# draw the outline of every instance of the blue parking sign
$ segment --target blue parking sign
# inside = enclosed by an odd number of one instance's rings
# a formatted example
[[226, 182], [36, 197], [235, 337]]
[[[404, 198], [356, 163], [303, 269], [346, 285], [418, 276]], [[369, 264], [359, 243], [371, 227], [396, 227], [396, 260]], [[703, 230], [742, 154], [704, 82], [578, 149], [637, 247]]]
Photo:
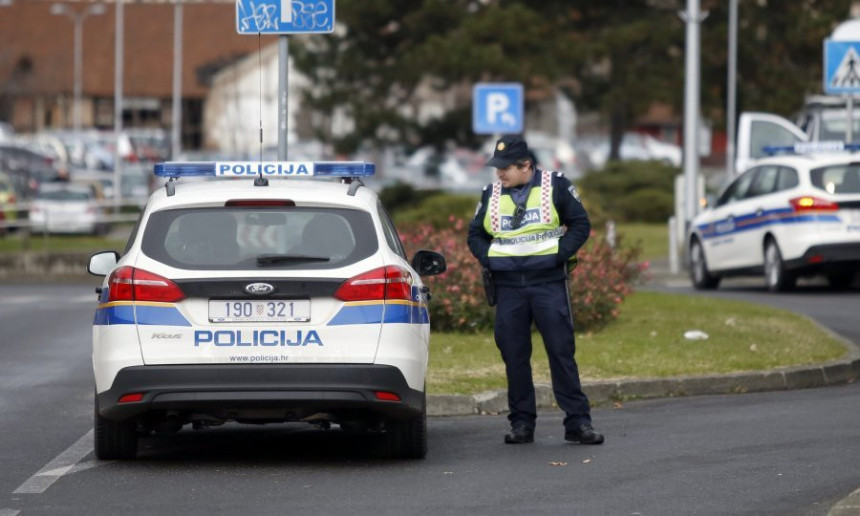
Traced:
[[334, 0], [236, 0], [236, 26], [238, 34], [299, 34], [330, 33], [334, 31], [335, 11]]
[[524, 97], [522, 83], [479, 83], [474, 86], [473, 93], [473, 131], [477, 134], [515, 134], [522, 133], [524, 128]]
[[835, 41], [827, 38], [824, 43], [824, 89], [827, 94], [850, 93], [860, 93], [860, 41]]

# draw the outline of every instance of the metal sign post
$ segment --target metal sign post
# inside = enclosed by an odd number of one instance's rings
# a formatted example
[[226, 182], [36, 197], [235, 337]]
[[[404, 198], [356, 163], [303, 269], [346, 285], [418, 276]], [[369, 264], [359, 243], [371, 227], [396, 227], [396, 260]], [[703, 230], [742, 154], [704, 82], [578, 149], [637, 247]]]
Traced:
[[335, 0], [236, 0], [236, 28], [238, 33], [248, 35], [279, 35], [279, 43], [278, 140], [278, 159], [283, 161], [287, 159], [288, 109], [288, 34], [303, 34], [330, 33], [334, 32], [335, 10]]
[[684, 227], [687, 229], [698, 212], [698, 188], [697, 183], [700, 165], [699, 155], [700, 105], [700, 25], [706, 16], [701, 14], [699, 0], [687, 0], [687, 11], [680, 14], [686, 25], [685, 72], [685, 82], [683, 167], [685, 180], [684, 205]]
[[854, 96], [860, 92], [860, 32], [853, 22], [854, 21], [841, 24], [833, 33], [831, 38], [825, 39], [824, 44], [824, 89], [827, 94], [842, 94], [846, 100], [847, 115], [846, 126], [846, 142], [850, 143], [854, 141], [853, 120]]

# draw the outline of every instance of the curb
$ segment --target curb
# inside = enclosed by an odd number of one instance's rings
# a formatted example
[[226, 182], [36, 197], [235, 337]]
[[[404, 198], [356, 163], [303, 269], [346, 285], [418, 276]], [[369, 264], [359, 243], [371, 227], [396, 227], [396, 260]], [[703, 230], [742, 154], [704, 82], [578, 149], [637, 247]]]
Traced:
[[[852, 346], [849, 359], [820, 365], [790, 367], [768, 371], [737, 373], [718, 375], [622, 380], [612, 381], [583, 382], [583, 389], [594, 407], [617, 401], [687, 396], [733, 394], [802, 389], [849, 384], [860, 379], [860, 352]], [[427, 416], [496, 415], [508, 412], [506, 389], [471, 395], [428, 395], [427, 400]], [[535, 384], [537, 407], [541, 409], [557, 409], [551, 386], [546, 384]]]
[[860, 514], [860, 489], [857, 489], [848, 496], [839, 502], [828, 512], [828, 516], [855, 516]]
[[[0, 254], [0, 280], [11, 280], [24, 281], [28, 280], [43, 281], [47, 278], [78, 278], [82, 279], [93, 278], [87, 274], [87, 263], [92, 253], [69, 252], [57, 253], [49, 253], [33, 250], [16, 253]], [[34, 243], [32, 247], [38, 247], [39, 243]]]

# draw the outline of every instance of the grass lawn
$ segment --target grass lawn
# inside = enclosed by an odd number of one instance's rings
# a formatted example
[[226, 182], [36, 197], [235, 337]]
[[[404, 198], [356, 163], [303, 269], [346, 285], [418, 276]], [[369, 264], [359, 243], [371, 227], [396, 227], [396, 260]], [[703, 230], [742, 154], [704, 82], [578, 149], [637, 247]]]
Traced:
[[78, 252], [93, 253], [103, 250], [112, 250], [123, 251], [127, 240], [100, 236], [76, 235], [51, 235], [33, 234], [25, 241], [20, 233], [16, 233], [0, 237], [0, 253], [14, 253], [27, 250], [42, 252]]
[[622, 237], [622, 245], [631, 246], [638, 244], [641, 246], [642, 250], [641, 260], [645, 260], [666, 259], [668, 255], [669, 238], [668, 231], [668, 224], [640, 223], [622, 223], [616, 225], [616, 233]]
[[[746, 303], [696, 296], [647, 292], [637, 292], [624, 302], [619, 319], [601, 332], [594, 334], [577, 334], [577, 359], [583, 381], [628, 378], [665, 377], [762, 370], [797, 365], [819, 363], [840, 358], [848, 353], [845, 344], [806, 318], [782, 310]], [[491, 334], [456, 334], [432, 333], [428, 389], [429, 394], [471, 394], [506, 387], [504, 367]], [[539, 334], [533, 334], [534, 349], [532, 363], [535, 382], [550, 383], [550, 378], [546, 355]], [[701, 330], [709, 335], [708, 340], [686, 340], [683, 335], [687, 330]]]

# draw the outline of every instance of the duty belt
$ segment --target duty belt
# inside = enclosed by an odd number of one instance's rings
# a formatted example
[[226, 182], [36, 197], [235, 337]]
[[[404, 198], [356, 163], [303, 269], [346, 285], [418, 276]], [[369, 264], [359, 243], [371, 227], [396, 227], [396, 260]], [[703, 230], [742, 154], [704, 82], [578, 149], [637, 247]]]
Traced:
[[558, 228], [540, 233], [520, 236], [510, 238], [498, 237], [493, 240], [493, 244], [504, 245], [515, 245], [529, 243], [539, 243], [544, 241], [559, 238], [565, 233], [563, 226]]

